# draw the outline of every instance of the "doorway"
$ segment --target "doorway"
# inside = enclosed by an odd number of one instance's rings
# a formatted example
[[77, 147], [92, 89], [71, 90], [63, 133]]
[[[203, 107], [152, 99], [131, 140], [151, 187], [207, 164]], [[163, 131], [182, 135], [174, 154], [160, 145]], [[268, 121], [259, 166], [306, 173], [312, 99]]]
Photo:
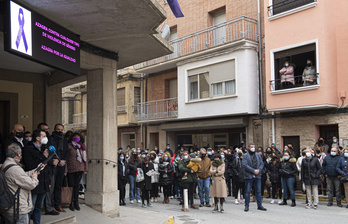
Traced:
[[156, 145], [159, 150], [159, 133], [150, 133], [150, 140], [149, 147], [151, 150], [155, 148]]
[[319, 131], [320, 137], [323, 137], [325, 141], [326, 141], [329, 146], [331, 146], [333, 142], [332, 139], [333, 136], [336, 136], [339, 140], [338, 131], [338, 124], [334, 124], [332, 125], [323, 125], [319, 126]]
[[3, 137], [7, 136], [9, 134], [10, 130], [10, 101], [0, 101], [0, 131]]
[[292, 155], [296, 158], [297, 158], [301, 155], [300, 152], [300, 136], [285, 136], [281, 137], [283, 138], [283, 148], [284, 150], [284, 146], [290, 144], [290, 142], [293, 146], [293, 151], [294, 155]]

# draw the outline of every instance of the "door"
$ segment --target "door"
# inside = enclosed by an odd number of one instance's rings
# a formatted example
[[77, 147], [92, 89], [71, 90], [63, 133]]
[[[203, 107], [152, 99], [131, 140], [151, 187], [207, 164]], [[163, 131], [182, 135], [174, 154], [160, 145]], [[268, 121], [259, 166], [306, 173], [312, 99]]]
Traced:
[[284, 149], [284, 146], [290, 144], [290, 142], [293, 146], [293, 149], [294, 157], [297, 158], [300, 156], [300, 136], [285, 136], [281, 137], [283, 138], [283, 148], [281, 149]]
[[10, 132], [10, 101], [0, 101], [0, 131], [3, 137], [5, 138]]
[[[225, 43], [226, 39], [226, 28], [225, 26], [222, 26], [215, 28], [213, 32], [214, 44], [215, 46], [218, 45]], [[226, 11], [224, 10], [222, 10], [218, 12], [213, 14], [213, 26], [219, 25], [220, 24], [226, 22]]]
[[159, 133], [150, 133], [150, 141], [149, 148], [150, 150], [155, 148], [156, 145], [159, 149]]
[[328, 145], [331, 146], [333, 142], [332, 139], [333, 136], [336, 136], [339, 140], [338, 131], [338, 124], [333, 124], [335, 125], [325, 125], [319, 126], [319, 129], [320, 137], [323, 137], [326, 142], [327, 140]]

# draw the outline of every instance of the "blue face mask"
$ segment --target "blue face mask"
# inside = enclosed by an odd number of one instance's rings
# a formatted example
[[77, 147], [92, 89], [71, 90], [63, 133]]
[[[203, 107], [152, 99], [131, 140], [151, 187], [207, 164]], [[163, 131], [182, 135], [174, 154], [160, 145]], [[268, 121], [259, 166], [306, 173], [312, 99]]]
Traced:
[[348, 153], [344, 153], [344, 157], [348, 157]]
[[144, 154], [143, 153], [142, 158], [145, 158], [147, 156]]
[[212, 155], [212, 152], [207, 152], [208, 155]]
[[224, 159], [225, 156], [223, 155], [221, 155], [221, 159]]
[[289, 156], [284, 156], [284, 158], [283, 156], [284, 160], [289, 160]]
[[120, 157], [120, 160], [124, 160], [124, 157]]
[[331, 156], [336, 156], [337, 155], [336, 152], [331, 152]]

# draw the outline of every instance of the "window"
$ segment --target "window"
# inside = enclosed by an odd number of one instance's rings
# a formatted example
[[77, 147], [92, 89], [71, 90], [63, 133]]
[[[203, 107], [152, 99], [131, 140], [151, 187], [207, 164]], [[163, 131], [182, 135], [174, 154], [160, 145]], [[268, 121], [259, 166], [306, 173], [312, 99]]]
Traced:
[[142, 103], [141, 102], [141, 96], [140, 98], [141, 94], [140, 87], [134, 87], [134, 105], [133, 109], [134, 108], [133, 112], [135, 113], [139, 113], [138, 107], [139, 109], [138, 104]]
[[117, 89], [117, 109], [118, 113], [127, 113], [127, 109], [125, 103], [126, 99], [125, 98], [125, 89], [124, 87], [122, 88]]
[[[217, 96], [224, 96], [229, 95], [236, 94], [235, 75], [235, 60], [231, 60], [219, 63], [218, 63], [203, 67], [194, 69], [188, 71], [189, 87], [189, 100], [204, 99], [211, 98]], [[210, 86], [213, 92], [210, 95]]]
[[[316, 54], [316, 43], [311, 43], [313, 44], [308, 44], [279, 51], [274, 52], [274, 80], [271, 80], [271, 91], [279, 90], [288, 89], [299, 87], [306, 87], [316, 85], [319, 83], [319, 76], [317, 67]], [[308, 66], [306, 62], [311, 62], [312, 66]], [[288, 62], [289, 64], [288, 68], [284, 65]]]
[[270, 0], [270, 4], [271, 4], [268, 8], [270, 18], [272, 16], [277, 16], [277, 15], [286, 13], [286, 15], [293, 13], [295, 13], [290, 10], [299, 9], [295, 12], [299, 11], [312, 7], [316, 5], [316, 0]]

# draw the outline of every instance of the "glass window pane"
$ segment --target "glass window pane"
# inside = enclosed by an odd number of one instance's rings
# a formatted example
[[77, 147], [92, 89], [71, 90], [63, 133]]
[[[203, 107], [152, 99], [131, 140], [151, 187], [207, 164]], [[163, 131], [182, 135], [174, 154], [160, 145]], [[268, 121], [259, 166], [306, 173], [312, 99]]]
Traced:
[[222, 83], [215, 83], [217, 84], [213, 84], [213, 96], [220, 95], [224, 94], [223, 93], [222, 88]]
[[198, 99], [198, 75], [194, 75], [196, 76], [190, 76], [189, 79], [190, 84], [189, 89], [190, 87], [190, 100], [194, 99]]
[[204, 73], [206, 74], [200, 74], [199, 77], [199, 81], [200, 95], [200, 99], [207, 98], [211, 97], [210, 96], [209, 87], [210, 86], [209, 81], [209, 73]]
[[226, 81], [225, 84], [225, 92], [226, 96], [228, 94], [234, 94], [236, 93], [235, 80], [231, 80], [233, 81]]

